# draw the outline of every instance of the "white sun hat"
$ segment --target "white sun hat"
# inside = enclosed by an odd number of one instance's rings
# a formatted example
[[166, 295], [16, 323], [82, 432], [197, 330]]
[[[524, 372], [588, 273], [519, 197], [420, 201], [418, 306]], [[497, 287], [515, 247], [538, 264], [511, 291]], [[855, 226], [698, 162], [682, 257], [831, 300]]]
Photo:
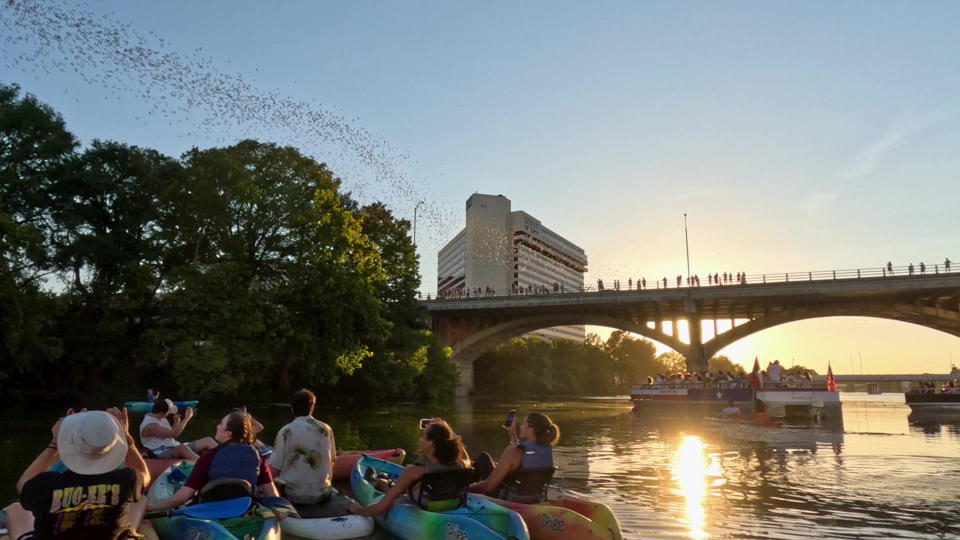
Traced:
[[128, 448], [125, 435], [118, 420], [105, 411], [87, 411], [66, 416], [61, 423], [57, 439], [57, 445], [61, 460], [72, 471], [80, 474], [91, 475], [100, 474], [114, 470], [123, 462]]

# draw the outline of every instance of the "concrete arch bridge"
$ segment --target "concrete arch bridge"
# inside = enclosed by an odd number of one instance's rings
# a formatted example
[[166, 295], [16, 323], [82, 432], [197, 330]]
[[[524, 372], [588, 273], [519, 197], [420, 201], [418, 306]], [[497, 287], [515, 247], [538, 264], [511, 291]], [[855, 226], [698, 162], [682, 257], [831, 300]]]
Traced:
[[[462, 380], [457, 393], [465, 396], [473, 387], [473, 362], [505, 341], [531, 331], [554, 326], [575, 325], [595, 325], [615, 328], [638, 334], [673, 348], [684, 356], [690, 370], [704, 370], [709, 358], [728, 345], [757, 332], [793, 321], [830, 316], [857, 316], [883, 318], [921, 325], [960, 337], [960, 273], [935, 274], [698, 287], [671, 289], [583, 292], [523, 296], [519, 295], [430, 300], [423, 302], [428, 311], [430, 328], [453, 350], [453, 357], [460, 367]], [[706, 341], [701, 338], [701, 322], [705, 320], [714, 321], [714, 337]], [[682, 340], [677, 331], [677, 321], [686, 320], [689, 330], [689, 344]], [[732, 329], [717, 333], [717, 320], [732, 320]]]

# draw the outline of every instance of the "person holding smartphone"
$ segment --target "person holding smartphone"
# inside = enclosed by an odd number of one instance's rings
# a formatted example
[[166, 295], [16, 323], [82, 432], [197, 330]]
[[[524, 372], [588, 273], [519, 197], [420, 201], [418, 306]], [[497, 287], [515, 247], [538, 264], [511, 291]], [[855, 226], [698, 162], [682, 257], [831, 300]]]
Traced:
[[412, 464], [407, 466], [394, 482], [384, 485], [378, 482], [377, 489], [385, 492], [385, 496], [378, 501], [363, 507], [354, 502], [350, 505], [349, 511], [355, 514], [371, 517], [375, 517], [387, 513], [394, 501], [408, 493], [415, 494], [419, 489], [419, 483], [424, 474], [459, 470], [470, 466], [470, 461], [461, 439], [444, 420], [437, 418], [421, 419], [421, 436], [419, 440], [419, 458]]
[[477, 456], [474, 465], [478, 477], [482, 479], [470, 485], [469, 490], [475, 493], [483, 493], [497, 498], [501, 495], [501, 486], [511, 473], [522, 470], [553, 468], [553, 447], [559, 439], [559, 429], [547, 415], [537, 412], [528, 413], [519, 424], [516, 421], [516, 411], [510, 410], [503, 426], [510, 438], [510, 443], [503, 452], [499, 461], [495, 461], [488, 453], [484, 452]]

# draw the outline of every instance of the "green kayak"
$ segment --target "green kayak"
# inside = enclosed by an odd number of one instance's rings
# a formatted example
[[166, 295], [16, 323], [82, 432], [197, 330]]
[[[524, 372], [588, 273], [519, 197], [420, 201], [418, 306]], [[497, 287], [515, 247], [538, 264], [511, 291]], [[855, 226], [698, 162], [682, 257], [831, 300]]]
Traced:
[[[201, 539], [206, 540], [279, 540], [282, 534], [277, 519], [267, 508], [255, 508], [244, 515], [222, 519], [205, 519], [186, 516], [164, 517], [152, 518], [152, 524], [161, 540]], [[160, 474], [150, 486], [147, 497], [150, 503], [168, 498], [183, 485], [193, 468], [194, 462], [179, 462], [172, 465]]]

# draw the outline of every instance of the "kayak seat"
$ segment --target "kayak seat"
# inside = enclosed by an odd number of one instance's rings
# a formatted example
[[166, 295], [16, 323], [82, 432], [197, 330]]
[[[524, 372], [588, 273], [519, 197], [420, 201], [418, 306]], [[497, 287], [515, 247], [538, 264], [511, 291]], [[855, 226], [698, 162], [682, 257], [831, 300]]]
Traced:
[[469, 484], [474, 480], [474, 469], [470, 467], [424, 474], [419, 481], [420, 489], [415, 495], [411, 492], [411, 498], [424, 510], [439, 512], [449, 511], [466, 505]]
[[208, 482], [200, 491], [198, 497], [198, 503], [205, 503], [232, 499], [242, 497], [252, 497], [253, 491], [251, 484], [246, 480], [234, 478], [221, 478]]
[[501, 485], [498, 498], [515, 502], [528, 503], [535, 503], [545, 500], [547, 487], [556, 471], [556, 467], [518, 469], [509, 473]]

